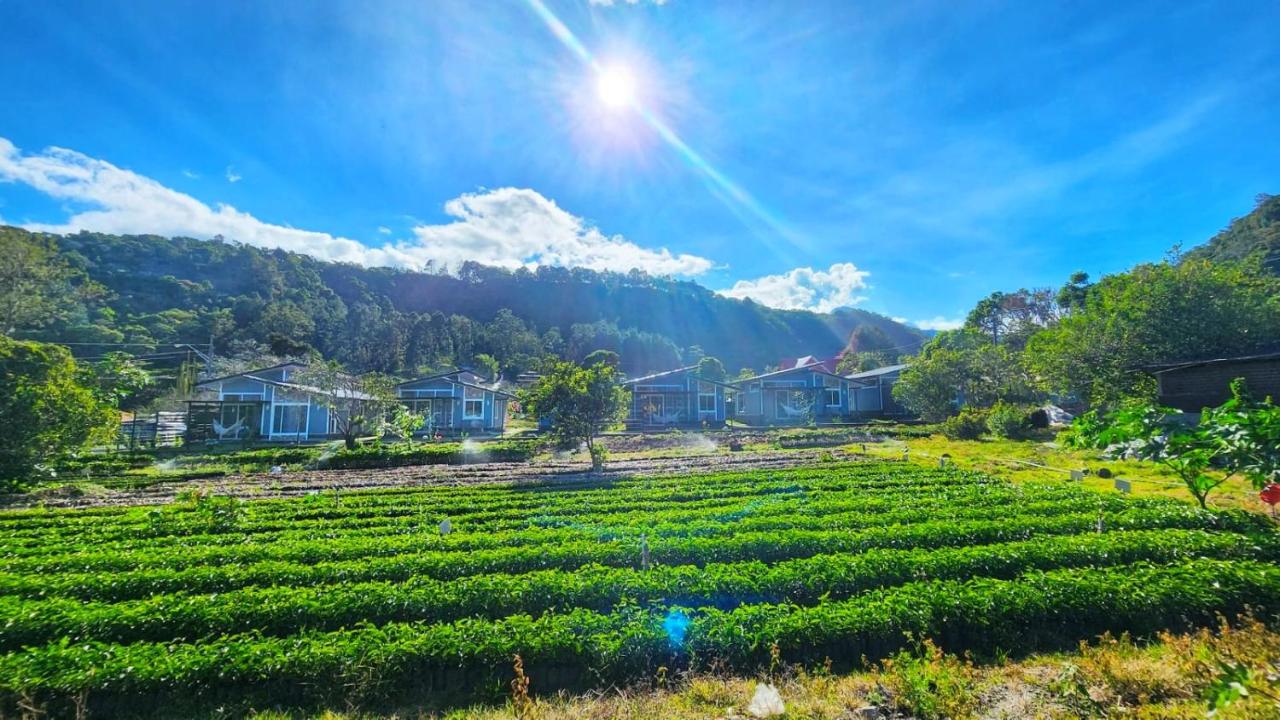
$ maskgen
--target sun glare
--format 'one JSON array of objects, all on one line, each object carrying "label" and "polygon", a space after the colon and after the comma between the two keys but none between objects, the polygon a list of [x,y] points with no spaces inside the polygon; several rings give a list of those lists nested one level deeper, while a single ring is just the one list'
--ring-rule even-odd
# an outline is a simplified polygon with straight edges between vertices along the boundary
[{"label": "sun glare", "polygon": [[623,66],[610,66],[601,69],[597,75],[597,93],[602,103],[611,108],[621,108],[633,104],[635,100],[636,88],[635,79],[629,69]]}]

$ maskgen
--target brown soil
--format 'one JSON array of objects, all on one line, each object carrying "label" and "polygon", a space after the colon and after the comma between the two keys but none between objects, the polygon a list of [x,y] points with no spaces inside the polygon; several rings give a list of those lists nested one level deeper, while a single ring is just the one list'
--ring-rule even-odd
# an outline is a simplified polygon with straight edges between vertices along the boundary
[{"label": "brown soil", "polygon": [[160,483],[139,489],[107,490],[91,495],[47,491],[7,497],[0,501],[9,508],[30,507],[39,504],[49,507],[87,507],[162,504],[172,502],[181,492],[194,490],[249,499],[293,497],[328,490],[358,490],[512,482],[530,483],[580,480],[584,478],[606,480],[632,476],[648,476],[796,467],[819,462],[824,454],[841,460],[856,459],[856,455],[837,450],[751,453],[708,453],[667,457],[626,458],[610,460],[603,472],[591,474],[589,462],[573,460],[541,460],[529,463],[482,463],[462,465],[436,465],[364,470],[318,470],[291,472],[281,475],[260,474],[228,476],[209,480],[192,480]]}]

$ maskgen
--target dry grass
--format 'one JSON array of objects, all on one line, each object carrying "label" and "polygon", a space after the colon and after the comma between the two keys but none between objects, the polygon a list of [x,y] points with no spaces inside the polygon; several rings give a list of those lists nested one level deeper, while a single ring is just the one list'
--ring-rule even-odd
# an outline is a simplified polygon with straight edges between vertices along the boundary
[{"label": "dry grass", "polygon": [[[943,718],[991,720],[1094,718],[1169,718],[1202,719],[1209,716],[1205,696],[1223,661],[1250,668],[1253,692],[1212,716],[1224,720],[1280,719],[1280,702],[1266,695],[1280,670],[1280,632],[1248,618],[1238,623],[1181,635],[1163,634],[1153,643],[1138,643],[1129,638],[1105,636],[1073,653],[1036,656],[1017,662],[983,666],[945,653],[928,641],[866,672],[835,676],[825,669],[779,668],[760,679],[707,674],[668,678],[663,672],[646,688],[617,689],[580,696],[527,697],[521,689],[503,705],[470,707],[435,716],[410,710],[384,715],[326,713],[315,717],[327,720],[463,720],[608,720],[746,720],[745,710],[759,681],[773,681],[788,707],[784,720],[857,720],[863,718]],[[267,713],[256,716],[262,720],[282,720],[300,717]]]}]

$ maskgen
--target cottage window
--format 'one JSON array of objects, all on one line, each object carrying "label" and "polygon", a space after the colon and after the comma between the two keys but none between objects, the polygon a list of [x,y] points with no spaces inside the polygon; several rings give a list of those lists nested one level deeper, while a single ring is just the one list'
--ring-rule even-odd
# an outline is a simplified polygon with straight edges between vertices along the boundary
[{"label": "cottage window", "polygon": [[465,419],[479,419],[483,417],[484,397],[484,391],[476,388],[464,387],[464,402],[463,415]]},{"label": "cottage window", "polygon": [[700,413],[715,413],[716,409],[716,399],[715,386],[710,382],[698,381],[698,409]]},{"label": "cottage window", "polygon": [[308,407],[304,404],[290,404],[286,405],[275,405],[273,409],[272,424],[272,434],[302,434],[306,433]]},{"label": "cottage window", "polygon": [[840,390],[837,388],[829,388],[825,390],[825,403],[827,407],[838,407],[841,405],[840,394]]}]

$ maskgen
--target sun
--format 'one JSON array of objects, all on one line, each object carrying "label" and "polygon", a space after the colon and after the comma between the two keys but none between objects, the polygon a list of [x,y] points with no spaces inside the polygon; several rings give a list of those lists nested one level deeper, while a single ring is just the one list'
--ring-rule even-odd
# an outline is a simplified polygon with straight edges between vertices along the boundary
[{"label": "sun", "polygon": [[600,100],[604,105],[610,108],[622,108],[633,104],[636,96],[636,84],[634,76],[626,66],[614,65],[601,68],[597,74],[597,93]]}]

